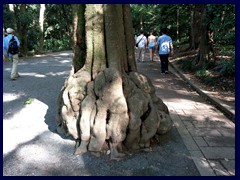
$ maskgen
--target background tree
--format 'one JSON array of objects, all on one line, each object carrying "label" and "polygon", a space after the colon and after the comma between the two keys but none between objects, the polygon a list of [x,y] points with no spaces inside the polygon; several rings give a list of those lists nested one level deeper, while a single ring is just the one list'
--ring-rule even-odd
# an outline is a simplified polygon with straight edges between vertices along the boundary
[{"label": "background tree", "polygon": [[[134,38],[132,33],[130,5],[99,5],[87,5],[81,8],[77,7],[73,8],[73,23],[78,37],[74,38],[76,51],[74,56],[79,58],[78,60],[83,62],[83,66],[74,67],[64,85],[60,94],[58,106],[57,130],[61,134],[73,137],[76,141],[76,147],[75,154],[81,154],[90,151],[98,155],[109,148],[111,152],[111,158],[117,160],[123,157],[124,150],[132,150],[150,147],[150,141],[155,135],[165,133],[170,129],[172,125],[167,106],[155,95],[155,90],[150,80],[145,76],[137,72],[134,54]],[[83,29],[85,29],[85,41],[82,42],[86,48],[83,55],[78,54],[78,39],[83,39]],[[83,17],[85,24],[76,20]]]},{"label": "background tree", "polygon": [[20,36],[20,43],[21,41],[20,51],[23,55],[27,55],[27,50],[28,52],[27,45],[27,37],[26,39],[27,31],[27,20],[29,20],[25,17],[29,17],[27,15],[26,8],[26,4],[22,4],[20,5],[19,20],[19,32],[18,32]]},{"label": "background tree", "polygon": [[201,33],[201,29],[199,28],[201,25],[201,8],[200,10],[201,6],[199,5],[193,5],[193,10],[191,12],[191,32],[190,41],[189,41],[190,43],[189,48],[194,50],[197,49],[198,49],[200,42]]},{"label": "background tree", "polygon": [[17,23],[15,15],[14,4],[9,4],[10,18],[12,24],[11,28],[12,26],[16,31],[17,29],[17,25],[16,21]]},{"label": "background tree", "polygon": [[39,51],[41,52],[43,51],[44,41],[44,16],[45,8],[45,4],[40,4],[40,8],[39,21],[39,34],[40,32],[39,39]]}]

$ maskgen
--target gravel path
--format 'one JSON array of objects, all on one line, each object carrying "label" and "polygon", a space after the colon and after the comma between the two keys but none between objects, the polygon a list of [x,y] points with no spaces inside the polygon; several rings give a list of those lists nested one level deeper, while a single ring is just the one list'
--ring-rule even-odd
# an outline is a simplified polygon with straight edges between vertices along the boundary
[{"label": "gravel path", "polygon": [[[153,152],[141,152],[127,156],[124,160],[118,161],[109,161],[109,155],[104,155],[98,158],[88,153],[81,156],[77,156],[73,155],[74,147],[74,141],[60,137],[55,130],[55,121],[57,97],[64,82],[68,76],[71,68],[71,52],[67,51],[65,52],[53,53],[37,57],[33,57],[20,61],[19,66],[19,70],[21,77],[15,81],[10,81],[11,62],[4,62],[3,67],[3,176],[60,176],[97,176],[95,175],[104,176],[133,176],[131,175],[139,176],[198,176],[199,173],[175,127],[167,135],[161,136],[160,144],[153,147]],[[31,104],[23,105],[29,99],[33,100]]]}]

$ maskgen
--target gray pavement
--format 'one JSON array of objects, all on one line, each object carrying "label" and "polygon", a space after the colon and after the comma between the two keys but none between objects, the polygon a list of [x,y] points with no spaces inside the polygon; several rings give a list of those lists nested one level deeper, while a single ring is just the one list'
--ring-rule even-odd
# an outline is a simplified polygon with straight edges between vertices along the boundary
[{"label": "gray pavement", "polygon": [[[60,137],[55,130],[55,124],[56,106],[58,94],[71,68],[71,52],[66,52],[54,53],[37,57],[33,57],[20,62],[19,66],[19,70],[21,77],[15,81],[10,80],[11,63],[6,61],[3,65],[3,176],[24,175],[24,176],[45,175],[58,175],[73,176],[78,175],[82,176],[109,175],[125,176],[138,175],[143,176],[147,175],[152,176],[201,176],[199,175],[224,176],[235,175],[235,125],[213,106],[209,104],[195,92],[177,75],[172,68],[169,75],[160,75],[160,62],[156,62],[138,63],[138,69],[149,76],[156,88],[157,95],[168,105],[171,116],[174,122],[174,127],[169,133],[160,137],[160,144],[154,146],[152,152],[141,152],[129,155],[123,160],[118,162],[109,160],[109,155],[103,155],[99,158],[95,157],[88,153],[81,156],[73,156],[74,141]],[[29,98],[33,100],[31,104],[23,105]]]},{"label": "gray pavement", "polygon": [[[235,175],[235,124],[228,118],[224,115],[225,111],[219,111],[215,106],[219,101],[214,101],[214,105],[209,103],[202,95],[204,92],[200,89],[195,85],[195,90],[193,90],[191,84],[195,84],[189,80],[184,82],[181,77],[185,75],[180,71],[177,72],[174,65],[169,66],[170,73],[166,75],[160,73],[160,62],[158,58],[155,58],[155,62],[147,61],[138,65],[138,70],[148,75],[153,81],[153,83],[157,89],[156,91],[158,96],[166,103],[170,111],[171,116],[174,122],[174,126],[176,127],[192,157],[199,171],[202,176],[226,176]],[[201,91],[201,97],[198,92]],[[149,57],[146,54],[146,59]]]}]

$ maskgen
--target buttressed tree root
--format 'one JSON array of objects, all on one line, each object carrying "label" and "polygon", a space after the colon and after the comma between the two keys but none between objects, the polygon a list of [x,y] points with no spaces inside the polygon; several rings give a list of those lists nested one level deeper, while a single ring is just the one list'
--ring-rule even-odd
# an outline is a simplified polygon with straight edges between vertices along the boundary
[{"label": "buttressed tree root", "polygon": [[74,74],[70,74],[69,78],[66,81],[59,97],[59,103],[57,119],[57,129],[58,133],[67,136],[71,136],[76,142],[75,154],[82,154],[89,151],[96,155],[100,156],[101,152],[106,152],[110,150],[111,155],[111,159],[117,160],[122,159],[125,155],[124,151],[131,151],[138,150],[142,148],[150,148],[150,140],[157,134],[163,134],[168,132],[172,126],[172,121],[170,117],[168,109],[161,99],[156,96],[154,87],[149,78],[142,74],[137,72],[132,72],[128,74],[121,74],[116,68],[107,68],[96,76],[94,80],[91,80],[91,76],[88,72],[81,70]]}]

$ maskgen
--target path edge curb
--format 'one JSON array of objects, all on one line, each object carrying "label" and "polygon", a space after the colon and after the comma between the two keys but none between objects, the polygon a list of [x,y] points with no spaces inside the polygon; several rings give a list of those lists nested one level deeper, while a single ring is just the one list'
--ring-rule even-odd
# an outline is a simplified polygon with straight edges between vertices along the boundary
[{"label": "path edge curb", "polygon": [[190,85],[197,93],[205,98],[215,105],[218,109],[226,115],[229,119],[230,120],[234,123],[235,123],[235,111],[229,109],[229,106],[225,104],[221,101],[203,92],[203,90],[201,90],[201,88],[196,85],[192,83],[190,79],[186,77],[182,71],[183,70],[181,70],[172,63],[174,62],[169,61],[170,66],[178,73],[180,77]]}]

